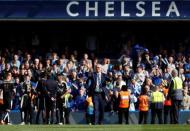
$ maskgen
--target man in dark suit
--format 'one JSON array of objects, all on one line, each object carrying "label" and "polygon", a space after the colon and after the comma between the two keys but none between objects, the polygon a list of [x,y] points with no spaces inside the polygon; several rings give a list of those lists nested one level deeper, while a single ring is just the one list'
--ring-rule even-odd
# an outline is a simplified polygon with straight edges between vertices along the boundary
[{"label": "man in dark suit", "polygon": [[39,80],[38,81],[37,88],[36,86],[37,98],[37,109],[38,107],[36,118],[36,124],[40,124],[39,123],[40,114],[42,114],[42,118],[44,125],[46,120],[45,119],[45,98],[46,88],[45,86],[47,77],[46,77],[45,73],[41,73],[41,76]]},{"label": "man in dark suit", "polygon": [[105,74],[102,73],[101,66],[100,64],[97,64],[96,68],[96,72],[93,73],[91,87],[93,95],[93,99],[95,110],[95,124],[103,124],[104,114],[105,97],[104,89],[105,85]]},{"label": "man in dark suit", "polygon": [[56,100],[57,88],[58,86],[56,81],[52,79],[51,78],[51,74],[48,74],[46,84],[45,83],[46,87],[46,90],[47,94],[46,98],[45,102],[46,100],[46,123],[49,124],[53,124],[54,122],[55,111],[56,105]]}]

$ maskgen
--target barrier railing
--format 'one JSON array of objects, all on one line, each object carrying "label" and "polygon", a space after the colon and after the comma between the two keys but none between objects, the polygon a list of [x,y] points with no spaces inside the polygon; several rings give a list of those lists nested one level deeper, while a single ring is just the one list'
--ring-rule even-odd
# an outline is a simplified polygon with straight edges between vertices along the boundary
[{"label": "barrier railing", "polygon": [[[75,112],[71,112],[70,117],[70,124],[86,124],[85,112],[79,111]],[[105,112],[104,120],[104,124],[117,124],[118,122],[118,116],[117,112],[112,113],[108,112]],[[190,110],[186,111],[180,111],[179,119],[179,123],[181,124],[185,124],[190,118]],[[18,111],[12,111],[10,115],[11,121],[13,124],[17,124],[21,123],[21,119],[20,112]],[[138,124],[139,112],[137,111],[130,111],[129,116],[129,123],[132,124]],[[148,119],[148,123],[150,123],[151,116],[151,112],[149,112]],[[33,123],[35,123],[36,113],[34,113]],[[40,117],[40,123],[42,122]],[[56,123],[56,118],[55,121]],[[168,121],[169,123],[169,120]]]}]

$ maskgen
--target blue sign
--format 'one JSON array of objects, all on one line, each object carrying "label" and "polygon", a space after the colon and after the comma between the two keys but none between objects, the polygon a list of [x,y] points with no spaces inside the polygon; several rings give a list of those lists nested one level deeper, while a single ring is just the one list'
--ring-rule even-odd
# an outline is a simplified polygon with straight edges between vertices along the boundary
[{"label": "blue sign", "polygon": [[0,0],[0,19],[4,19],[8,20],[15,19],[27,19],[50,19],[73,20],[131,20],[135,19],[140,20],[186,20],[190,19],[190,1],[180,0],[154,0],[150,1],[144,0],[24,0]]}]

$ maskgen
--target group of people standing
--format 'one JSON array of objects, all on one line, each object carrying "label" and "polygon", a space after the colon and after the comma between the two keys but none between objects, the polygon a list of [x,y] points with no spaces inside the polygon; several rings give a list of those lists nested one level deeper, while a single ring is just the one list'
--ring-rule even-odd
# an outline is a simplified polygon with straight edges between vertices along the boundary
[{"label": "group of people standing", "polygon": [[[162,87],[162,85],[158,85],[154,87],[154,91],[150,93],[147,91],[149,91],[147,87],[145,85],[141,90],[141,92],[138,98],[138,106],[137,104],[139,111],[139,124],[147,124],[148,122],[148,116],[150,109],[151,111],[151,124],[155,124],[155,120],[157,116],[158,120],[159,125],[160,124],[178,124],[179,122],[179,113],[181,105],[181,103],[183,99],[183,84],[182,80],[178,76],[178,71],[174,69],[172,72],[172,78],[173,78],[170,85],[168,86]],[[97,66],[97,72],[94,79],[97,82],[92,89],[93,89],[95,109],[94,114],[95,112],[95,124],[101,124],[103,123],[104,115],[104,88],[103,86],[104,76],[101,72],[99,66]],[[123,123],[123,116],[125,119],[125,123],[129,125],[129,112],[131,97],[130,98],[131,93],[129,88],[125,85],[123,85],[118,93],[118,99],[117,97],[118,105],[118,123],[121,124]],[[101,79],[101,84],[99,84],[99,79]],[[163,113],[164,114],[164,120],[163,118]],[[170,119],[170,122],[167,121]]]},{"label": "group of people standing", "polygon": [[[4,53],[2,51],[0,58],[0,120],[1,124],[5,123],[10,124],[11,122],[10,113],[11,109],[16,109],[20,111],[21,117],[21,124],[37,124],[41,123],[48,124],[70,124],[69,117],[71,111],[82,111],[85,113],[87,124],[104,124],[104,113],[108,111],[112,114],[118,114],[118,124],[123,124],[123,118],[125,118],[125,123],[128,124],[129,120],[130,111],[139,111],[139,124],[156,123],[155,118],[158,117],[158,123],[162,124],[163,119],[164,117],[164,123],[169,123],[169,115],[170,117],[170,123],[176,124],[179,123],[179,111],[183,104],[183,109],[189,110],[190,104],[190,96],[188,95],[190,87],[190,57],[174,54],[170,55],[166,52],[161,53],[163,54],[153,56],[148,50],[135,45],[131,50],[131,54],[124,53],[118,60],[112,61],[106,57],[101,60],[92,55],[90,58],[86,52],[80,59],[76,50],[70,56],[68,52],[60,53],[59,54],[53,51],[46,54],[40,54],[21,51],[17,53],[12,52],[7,49]],[[149,114],[151,114],[151,120],[149,123],[148,120]]]},{"label": "group of people standing", "polygon": [[[61,124],[64,123],[69,123],[69,113],[70,113],[68,104],[73,95],[70,94],[70,90],[67,87],[66,82],[63,81],[63,79],[62,75],[58,75],[58,81],[57,81],[50,79],[50,76],[42,76],[40,80],[34,85],[35,84],[32,84],[30,76],[26,75],[24,79],[25,79],[23,83],[21,83],[19,88],[15,86],[17,86],[17,81],[13,82],[11,73],[7,73],[6,78],[1,84],[1,88],[0,89],[2,93],[3,99],[3,100],[0,105],[0,116],[1,124],[8,123],[6,124],[11,124],[10,117],[10,112],[12,108],[13,98],[14,97],[16,97],[17,93],[19,93],[20,99],[19,98],[20,103],[21,125],[28,124],[32,124],[34,123],[39,124],[40,113],[42,115],[41,117],[44,124],[51,124],[55,123],[55,122],[54,118],[56,113],[56,122]],[[32,116],[34,116],[34,112],[36,112],[36,119]],[[34,118],[37,121],[33,122]]]}]

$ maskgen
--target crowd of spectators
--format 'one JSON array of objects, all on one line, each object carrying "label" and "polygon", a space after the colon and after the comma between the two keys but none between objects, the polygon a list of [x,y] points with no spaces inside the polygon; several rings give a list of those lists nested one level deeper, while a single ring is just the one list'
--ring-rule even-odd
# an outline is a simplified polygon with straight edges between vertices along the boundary
[{"label": "crowd of spectators", "polygon": [[109,111],[112,113],[117,111],[117,101],[118,93],[123,85],[127,85],[130,93],[130,111],[134,111],[138,110],[138,98],[141,93],[142,86],[143,87],[147,88],[149,96],[154,90],[155,86],[161,86],[160,90],[162,91],[162,87],[169,87],[172,77],[171,73],[173,69],[178,69],[178,76],[182,79],[183,83],[183,100],[181,106],[181,110],[189,110],[190,108],[190,51],[189,53],[182,49],[182,50],[176,53],[173,49],[171,53],[169,49],[163,50],[159,53],[156,54],[150,50],[144,47],[137,44],[132,45],[131,47],[127,46],[125,47],[120,58],[114,60],[106,57],[102,58],[97,58],[96,55],[89,56],[89,54],[83,53],[80,57],[76,50],[71,53],[65,52],[62,53],[54,51],[53,50],[42,55],[32,51],[1,49],[0,52],[0,79],[1,81],[5,80],[7,73],[11,73],[15,88],[15,92],[13,96],[13,102],[12,109],[20,109],[21,95],[21,85],[25,80],[25,76],[29,76],[34,88],[36,87],[43,74],[47,74],[50,75],[51,79],[56,81],[58,80],[57,76],[61,74],[67,86],[70,90],[73,97],[70,103],[70,107],[71,111],[85,111],[85,103],[89,86],[90,85],[89,80],[95,70],[96,64],[101,64],[102,71],[106,76],[105,91],[105,100],[106,104],[105,111]]}]

